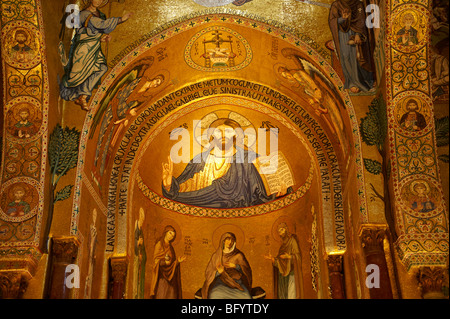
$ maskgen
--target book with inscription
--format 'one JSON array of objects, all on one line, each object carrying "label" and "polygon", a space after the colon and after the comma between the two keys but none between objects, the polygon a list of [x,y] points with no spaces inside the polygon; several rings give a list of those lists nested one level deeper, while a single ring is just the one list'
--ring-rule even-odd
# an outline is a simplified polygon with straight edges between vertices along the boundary
[{"label": "book with inscription", "polygon": [[262,178],[268,195],[277,194],[281,189],[281,185],[283,181],[287,188],[292,187],[295,183],[292,171],[287,160],[284,155],[281,151],[276,151],[267,156],[261,156],[257,158],[254,162],[255,165]]}]

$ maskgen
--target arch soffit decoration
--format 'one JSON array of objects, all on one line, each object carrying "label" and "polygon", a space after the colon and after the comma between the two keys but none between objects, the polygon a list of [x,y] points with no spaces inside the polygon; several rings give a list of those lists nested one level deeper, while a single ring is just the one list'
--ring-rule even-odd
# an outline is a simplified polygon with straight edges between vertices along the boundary
[{"label": "arch soffit decoration", "polygon": [[[100,107],[100,103],[117,75],[121,74],[127,67],[144,56],[146,52],[184,32],[195,30],[194,34],[211,26],[220,25],[230,30],[233,25],[238,28],[247,28],[264,33],[277,40],[292,50],[300,52],[322,72],[337,90],[346,110],[345,121],[350,124],[351,138],[350,146],[355,150],[357,182],[360,190],[359,194],[360,222],[364,223],[368,221],[363,169],[361,147],[359,131],[354,109],[348,94],[343,88],[343,84],[327,61],[307,44],[302,41],[300,36],[291,34],[287,29],[278,24],[274,25],[267,21],[246,17],[240,14],[227,12],[220,13],[204,13],[179,19],[151,33],[138,45],[131,49],[127,48],[124,52],[129,52],[121,58],[105,77],[103,82],[93,98],[91,109],[86,117],[82,132],[79,162],[77,168],[77,176],[72,214],[72,235],[77,236],[79,209],[82,197],[81,189],[83,177],[91,178],[85,171],[87,167],[87,149],[90,144],[95,144],[95,139],[90,140],[89,136],[94,134],[99,125],[92,130],[93,120]],[[148,105],[150,105],[174,90],[172,89],[155,96]],[[117,225],[116,217],[109,216],[112,212],[114,215],[117,211],[109,212],[106,203],[104,207],[109,221],[111,217]],[[209,73],[207,78],[212,79],[223,77],[223,73],[217,74]],[[296,95],[288,94],[285,90],[282,94],[295,99],[299,99]],[[126,234],[126,226],[121,226],[117,231]],[[234,74],[228,78],[238,79],[238,75]],[[178,112],[190,103],[174,111]],[[200,73],[204,80],[206,73]],[[275,111],[278,115],[282,115],[281,111]],[[124,237],[116,234],[116,238]],[[168,117],[164,116],[161,122]],[[128,224],[125,218],[124,225]],[[310,153],[313,148],[309,146]],[[146,106],[140,110],[146,110]],[[122,131],[122,137],[126,131]],[[296,129],[301,132],[297,125]],[[184,87],[180,85],[177,89]],[[284,114],[285,119],[289,118]],[[110,170],[107,175],[109,178]]]}]

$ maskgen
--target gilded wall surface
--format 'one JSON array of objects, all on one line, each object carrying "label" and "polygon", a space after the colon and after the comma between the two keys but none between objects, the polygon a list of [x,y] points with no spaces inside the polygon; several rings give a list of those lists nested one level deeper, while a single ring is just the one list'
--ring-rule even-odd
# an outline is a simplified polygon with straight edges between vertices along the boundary
[{"label": "gilded wall surface", "polygon": [[[1,298],[158,299],[254,298],[293,299],[448,298],[448,152],[448,1],[390,1],[328,0],[321,2],[250,0],[244,1],[184,0],[30,1],[1,1],[3,131],[0,200],[0,275],[3,279]],[[375,264],[380,274],[381,290],[367,285],[368,268]],[[66,276],[72,266],[79,286],[67,288]]]}]

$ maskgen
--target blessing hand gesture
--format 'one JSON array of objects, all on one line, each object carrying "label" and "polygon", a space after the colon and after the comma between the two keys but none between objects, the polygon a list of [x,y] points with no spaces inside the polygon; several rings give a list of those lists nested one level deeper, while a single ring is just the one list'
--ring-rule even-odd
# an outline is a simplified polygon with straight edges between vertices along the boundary
[{"label": "blessing hand gesture", "polygon": [[163,170],[162,177],[164,187],[168,190],[170,189],[172,183],[173,167],[173,163],[169,155],[168,157],[168,163],[163,163],[162,166]]}]

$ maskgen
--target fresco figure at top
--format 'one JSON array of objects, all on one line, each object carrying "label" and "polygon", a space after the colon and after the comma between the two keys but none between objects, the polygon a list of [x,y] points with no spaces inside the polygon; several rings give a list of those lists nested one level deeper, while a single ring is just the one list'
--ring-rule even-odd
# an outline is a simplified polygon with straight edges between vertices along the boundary
[{"label": "fresco figure at top", "polygon": [[60,84],[60,95],[63,100],[72,101],[81,106],[82,110],[88,110],[88,101],[93,91],[99,83],[102,77],[107,71],[107,65],[106,58],[101,49],[101,43],[110,41],[111,37],[109,34],[120,24],[129,19],[133,13],[127,13],[120,17],[106,18],[108,17],[98,9],[107,4],[108,0],[87,0],[85,9],[80,12],[80,28],[76,29],[76,33],[71,44],[67,65],[65,67],[65,73]]},{"label": "fresco figure at top", "polygon": [[370,91],[374,86],[373,66],[370,59],[370,48],[369,44],[368,31],[365,23],[366,19],[364,6],[362,2],[358,0],[338,0],[332,3],[329,15],[329,24],[338,56],[342,67],[345,79],[344,88],[349,89],[352,93],[356,93]]}]

